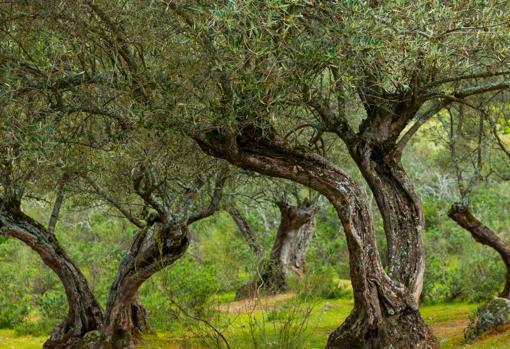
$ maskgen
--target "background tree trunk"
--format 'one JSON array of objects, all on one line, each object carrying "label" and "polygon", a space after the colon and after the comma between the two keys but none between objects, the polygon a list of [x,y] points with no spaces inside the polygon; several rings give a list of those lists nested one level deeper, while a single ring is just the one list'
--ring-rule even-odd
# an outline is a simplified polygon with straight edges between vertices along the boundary
[{"label": "background tree trunk", "polygon": [[295,273],[300,277],[304,274],[304,272],[306,261],[306,256],[311,242],[316,231],[316,224],[315,215],[309,219],[307,223],[302,226],[296,239],[290,264],[290,266]]},{"label": "background tree trunk", "polygon": [[472,236],[477,242],[490,247],[497,251],[500,255],[506,267],[507,271],[504,288],[500,296],[504,298],[510,299],[510,246],[498,236],[489,228],[483,224],[477,219],[474,217],[467,206],[462,204],[453,204],[448,213],[448,216],[460,226],[470,232]]},{"label": "background tree trunk", "polygon": [[262,131],[250,128],[235,136],[213,132],[196,139],[203,150],[209,154],[229,161],[236,166],[270,176],[285,178],[302,184],[323,194],[334,206],[345,232],[349,251],[350,273],[354,296],[354,308],[345,323],[332,333],[328,340],[327,348],[355,349],[360,348],[416,348],[421,349],[438,348],[438,344],[430,330],[423,320],[418,310],[418,305],[413,294],[399,282],[393,281],[385,272],[377,250],[373,221],[364,194],[355,182],[334,165],[316,154],[306,152],[288,145],[284,139],[266,129]]},{"label": "background tree trunk", "polygon": [[55,235],[49,232],[41,225],[27,216],[19,212],[13,216],[4,213],[0,213],[0,228],[4,235],[13,237],[22,241],[39,254],[45,265],[49,267],[57,274],[63,285],[66,294],[68,305],[68,314],[64,321],[55,328],[50,338],[45,342],[44,347],[48,349],[59,348],[73,348],[87,332],[99,329],[102,322],[102,311],[94,296],[89,288],[86,278],[61,247]]},{"label": "background tree trunk", "polygon": [[260,272],[256,275],[255,279],[242,286],[236,294],[236,299],[241,299],[256,296],[259,291],[266,293],[273,294],[285,291],[288,287],[287,280],[288,271],[291,270],[299,229],[315,216],[316,207],[312,206],[307,200],[298,206],[294,206],[286,202],[277,202],[281,215],[279,227],[273,245],[269,259],[262,264]]}]

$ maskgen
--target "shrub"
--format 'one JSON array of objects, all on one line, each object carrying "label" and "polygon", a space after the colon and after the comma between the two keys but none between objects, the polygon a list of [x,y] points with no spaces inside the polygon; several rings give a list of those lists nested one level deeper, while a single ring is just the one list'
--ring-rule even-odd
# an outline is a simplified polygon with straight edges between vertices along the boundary
[{"label": "shrub", "polygon": [[262,314],[250,313],[248,320],[248,327],[251,347],[256,348],[281,349],[298,349],[305,348],[307,335],[307,327],[308,321],[312,308],[295,302],[291,302],[276,310],[272,310],[268,312],[263,310]]},{"label": "shrub", "polygon": [[300,298],[320,298],[329,299],[352,298],[352,291],[349,286],[339,282],[336,272],[332,266],[323,266],[315,270],[304,274],[301,280],[297,280],[291,281],[291,288],[295,289]]},{"label": "shrub", "polygon": [[[0,295],[0,328],[13,328],[22,322],[29,312],[29,308],[27,304],[27,299],[22,300],[15,296],[11,297],[7,296],[7,298],[3,291]],[[14,299],[18,298],[18,300]]]}]

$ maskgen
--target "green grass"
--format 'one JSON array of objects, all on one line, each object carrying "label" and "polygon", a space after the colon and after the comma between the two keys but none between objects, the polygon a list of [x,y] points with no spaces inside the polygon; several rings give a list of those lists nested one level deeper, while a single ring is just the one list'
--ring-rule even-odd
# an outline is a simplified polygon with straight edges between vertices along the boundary
[{"label": "green grass", "polygon": [[[332,300],[320,300],[309,303],[297,302],[294,298],[277,304],[274,309],[264,309],[260,307],[251,312],[241,311],[227,314],[223,312],[215,321],[214,325],[227,327],[224,333],[233,348],[251,348],[250,321],[265,319],[265,336],[276,342],[278,328],[277,324],[285,318],[285,312],[280,311],[282,308],[300,310],[313,306],[312,311],[308,319],[308,328],[294,335],[301,336],[299,344],[303,344],[302,348],[310,349],[324,348],[328,334],[340,324],[348,315],[354,302],[348,299]],[[510,348],[510,331],[498,334],[490,334],[472,344],[465,344],[463,340],[463,330],[469,314],[477,308],[475,304],[456,303],[427,306],[422,306],[421,311],[424,318],[433,328],[441,343],[441,348],[448,349],[506,349]],[[182,329],[174,332],[162,332],[146,336],[143,343],[138,346],[142,349],[179,349],[200,348],[198,341],[188,339],[198,334],[191,331],[182,333]],[[31,349],[40,348],[46,337],[17,336],[13,330],[0,330],[0,349]],[[224,303],[230,295],[221,299]]]},{"label": "green grass", "polygon": [[[476,309],[477,304],[455,303],[429,306],[422,306],[421,311],[423,317],[433,328],[440,341],[441,348],[450,349],[468,348],[473,349],[510,349],[510,332],[490,335],[469,345],[464,343],[463,332],[468,315]],[[324,348],[328,334],[344,321],[352,309],[353,301],[345,299],[337,300],[320,300],[313,303],[313,309],[308,321],[309,325],[306,332],[306,343],[304,347],[308,349]],[[237,314],[233,325],[224,333],[234,346],[250,348],[250,336],[247,330],[249,316],[245,314]],[[167,338],[183,336],[183,333],[166,333],[148,337],[143,349],[170,348],[194,348],[185,346],[181,347],[164,346],[169,343]],[[253,315],[259,318],[268,313],[263,311],[256,311]],[[275,336],[275,332],[270,329],[266,332],[268,336]]]},{"label": "green grass", "polygon": [[42,345],[46,339],[45,337],[21,336],[16,336],[13,330],[0,329],[0,349],[41,349]]}]

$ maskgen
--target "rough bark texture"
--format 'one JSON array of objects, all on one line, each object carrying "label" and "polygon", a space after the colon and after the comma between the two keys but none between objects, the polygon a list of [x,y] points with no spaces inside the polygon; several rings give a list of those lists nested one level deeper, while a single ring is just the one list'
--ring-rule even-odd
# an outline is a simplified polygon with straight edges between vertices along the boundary
[{"label": "rough bark texture", "polygon": [[104,322],[101,332],[101,342],[98,347],[106,349],[134,348],[133,330],[136,324],[132,321],[138,317],[132,312],[140,311],[139,307],[134,306],[138,290],[142,283],[154,274],[176,261],[187,249],[189,242],[189,238],[186,225],[154,222],[145,229],[137,233],[127,254],[122,261],[116,279],[111,288],[105,313]]},{"label": "rough bark texture", "polygon": [[510,299],[510,246],[498,236],[489,228],[483,224],[477,219],[474,217],[467,206],[460,204],[453,204],[448,213],[448,216],[460,226],[470,232],[472,236],[477,242],[490,247],[497,251],[500,255],[506,267],[507,271],[504,289],[499,297]]},{"label": "rough bark texture", "polygon": [[321,193],[328,198],[335,208],[343,226],[349,250],[350,272],[354,295],[354,309],[343,325],[331,334],[326,348],[354,349],[359,348],[438,348],[438,344],[428,327],[419,314],[418,305],[415,298],[402,283],[393,280],[385,273],[377,249],[373,221],[364,194],[354,181],[337,167],[318,155],[290,147],[284,140],[268,130],[264,130],[264,136],[258,129],[246,129],[236,136],[213,132],[196,139],[205,152],[227,160],[239,167],[271,176],[289,179],[309,187]]},{"label": "rough bark texture", "polygon": [[135,301],[131,304],[131,315],[133,326],[133,335],[136,337],[146,333],[150,333],[151,330],[148,324],[148,315],[147,311],[136,295]]},{"label": "rough bark texture", "polygon": [[311,242],[314,235],[316,231],[316,225],[315,216],[312,216],[301,228],[294,246],[293,250],[293,254],[290,262],[290,266],[295,273],[299,276],[302,276],[304,272],[306,261],[306,255]]},{"label": "rough bark texture", "polygon": [[401,154],[395,150],[395,143],[391,143],[385,148],[385,144],[377,144],[372,140],[368,142],[361,139],[348,145],[351,154],[370,187],[382,216],[384,223],[384,228],[387,240],[387,262],[388,274],[391,278],[404,284],[418,302],[423,286],[423,278],[425,267],[422,234],[425,225],[422,204],[412,182],[405,172],[401,164]]},{"label": "rough bark texture", "polygon": [[1,212],[0,217],[0,230],[4,235],[16,238],[22,241],[39,254],[45,264],[57,274],[64,287],[68,303],[68,313],[65,319],[53,332],[50,338],[45,342],[44,347],[48,349],[59,348],[73,348],[87,332],[99,329],[102,322],[102,312],[89,287],[85,277],[61,247],[55,236],[38,223],[22,213],[8,214]]},{"label": "rough bark texture", "polygon": [[[262,264],[259,274],[251,281],[239,289],[236,295],[236,299],[241,299],[256,296],[259,291],[272,294],[282,292],[287,289],[287,277],[288,271],[292,269],[292,264],[295,253],[296,242],[298,238],[300,229],[313,218],[316,208],[306,201],[298,206],[294,206],[287,202],[277,202],[281,215],[279,227],[274,241],[269,259]],[[308,245],[302,244],[300,254],[305,253]]]},{"label": "rough bark texture", "polygon": [[421,105],[419,98],[411,93],[398,94],[389,98],[368,76],[366,81],[359,86],[359,90],[367,115],[356,134],[346,123],[344,132],[338,129],[334,131],[344,142],[375,197],[378,207],[383,219],[387,243],[387,268],[389,276],[394,280],[400,282],[405,285],[418,302],[422,290],[424,270],[424,249],[422,241],[422,234],[424,227],[424,218],[422,204],[413,184],[402,167],[401,160],[402,150],[406,142],[400,142],[399,138],[406,127],[419,110]]}]

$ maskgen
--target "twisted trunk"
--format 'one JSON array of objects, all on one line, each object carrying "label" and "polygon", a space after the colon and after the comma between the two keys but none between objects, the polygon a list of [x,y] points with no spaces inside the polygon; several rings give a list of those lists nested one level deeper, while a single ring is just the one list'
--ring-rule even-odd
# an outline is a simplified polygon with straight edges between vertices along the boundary
[{"label": "twisted trunk", "polygon": [[401,154],[395,148],[395,143],[390,142],[389,145],[360,139],[347,145],[352,157],[361,171],[375,198],[383,219],[387,243],[387,269],[389,277],[405,285],[418,303],[423,286],[423,277],[425,268],[424,257],[424,248],[422,240],[422,234],[425,226],[422,203],[411,181],[401,165]]},{"label": "twisted trunk", "polygon": [[504,289],[499,297],[510,299],[510,246],[498,236],[489,228],[483,224],[476,218],[472,214],[467,206],[460,204],[453,204],[448,213],[448,216],[460,226],[470,232],[472,236],[477,242],[490,247],[497,251],[500,255],[505,265],[507,270]]},{"label": "twisted trunk", "polygon": [[20,212],[12,215],[1,212],[0,217],[0,229],[4,235],[16,238],[22,241],[39,254],[44,263],[54,271],[61,281],[66,294],[68,305],[68,314],[64,321],[55,328],[51,336],[44,344],[43,348],[74,348],[86,332],[99,329],[102,322],[102,312],[88,285],[87,280],[80,270],[64,251],[55,236],[37,222]]},{"label": "twisted trunk", "polygon": [[438,348],[437,342],[419,314],[416,299],[400,282],[392,280],[384,270],[377,249],[373,221],[364,194],[354,181],[334,165],[318,155],[293,148],[270,130],[264,130],[264,136],[258,129],[246,129],[237,136],[231,136],[214,132],[202,136],[196,140],[204,151],[214,156],[225,159],[239,167],[271,176],[289,179],[302,184],[323,194],[334,206],[346,234],[350,263],[350,272],[354,295],[354,309],[343,325],[331,334],[328,341],[327,348],[353,349],[358,348]]},{"label": "twisted trunk", "polygon": [[143,282],[159,271],[171,264],[183,255],[189,245],[189,237],[186,225],[177,224],[173,225],[169,224],[153,223],[143,230],[137,233],[127,254],[122,261],[115,280],[111,288],[104,317],[104,324],[101,330],[101,342],[98,346],[103,349],[119,349],[134,348],[135,339],[133,335],[135,324],[133,320],[137,318],[135,313],[141,309],[136,307],[136,295]]}]

